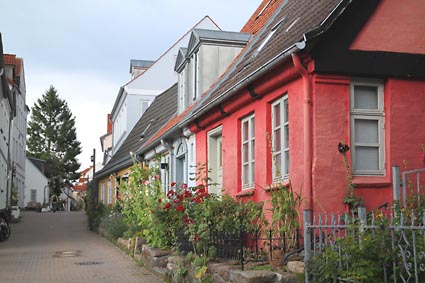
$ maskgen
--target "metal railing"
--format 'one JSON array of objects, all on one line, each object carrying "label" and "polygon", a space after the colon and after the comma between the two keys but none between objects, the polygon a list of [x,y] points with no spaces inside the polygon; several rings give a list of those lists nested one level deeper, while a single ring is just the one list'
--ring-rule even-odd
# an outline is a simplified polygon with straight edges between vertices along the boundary
[{"label": "metal railing", "polygon": [[[284,234],[275,234],[271,229],[263,233],[261,230],[249,231],[241,229],[238,231],[231,232],[217,231],[209,231],[209,240],[207,244],[208,248],[215,247],[216,253],[216,257],[220,259],[228,259],[240,261],[241,269],[244,270],[244,266],[248,260],[258,262],[267,261],[271,258],[273,258],[273,254],[276,249],[281,249],[286,257],[283,257],[280,265],[283,265],[288,256],[303,249],[300,243],[301,237],[298,229],[294,239],[287,238]],[[184,230],[177,233],[177,245],[180,252],[185,253],[192,252],[194,251],[193,246],[194,243],[189,240],[189,235],[184,234]],[[295,243],[295,247],[288,247],[287,242]]]},{"label": "metal railing", "polygon": [[[384,282],[404,283],[413,282],[417,283],[425,282],[425,212],[409,211],[402,209],[387,214],[380,212],[367,215],[365,207],[360,207],[356,213],[346,214],[325,214],[311,215],[310,211],[304,211],[304,238],[306,283],[317,282],[317,269],[312,268],[314,264],[324,259],[320,257],[326,252],[334,251],[337,255],[335,270],[343,270],[342,274],[349,274],[350,270],[354,265],[354,261],[358,261],[342,243],[340,239],[350,238],[350,245],[356,245],[360,249],[367,239],[377,241],[379,250],[386,254],[380,259],[378,271]],[[325,282],[356,282],[352,277],[338,277],[336,281],[329,280]]]}]

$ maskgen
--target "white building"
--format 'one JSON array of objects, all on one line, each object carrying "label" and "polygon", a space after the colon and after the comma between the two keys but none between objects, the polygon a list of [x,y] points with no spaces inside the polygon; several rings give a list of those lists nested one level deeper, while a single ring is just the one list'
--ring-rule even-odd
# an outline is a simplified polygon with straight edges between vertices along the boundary
[{"label": "white building", "polygon": [[156,96],[160,94],[177,82],[177,74],[174,70],[175,60],[180,48],[187,46],[191,33],[195,28],[202,29],[219,30],[219,28],[207,15],[184,35],[161,56],[155,62],[149,61],[132,60],[130,68],[132,75],[132,80],[120,88],[119,92],[111,112],[111,119],[113,126],[113,132],[112,136],[113,142],[112,151],[112,155],[115,154],[144,112]]},{"label": "white building", "polygon": [[25,169],[26,176],[25,180],[25,184],[24,197],[22,201],[25,205],[21,207],[29,207],[33,208],[38,205],[49,204],[49,191],[48,178],[44,174],[44,167],[45,161],[39,159],[31,158],[26,158]]},{"label": "white building", "polygon": [[12,175],[10,185],[17,194],[18,198],[18,206],[23,207],[24,203],[23,200],[24,196],[26,149],[27,117],[29,110],[26,104],[26,89],[25,80],[23,59],[11,54],[4,54],[4,65],[9,88],[15,101],[16,111],[12,121],[10,148],[10,152]]}]

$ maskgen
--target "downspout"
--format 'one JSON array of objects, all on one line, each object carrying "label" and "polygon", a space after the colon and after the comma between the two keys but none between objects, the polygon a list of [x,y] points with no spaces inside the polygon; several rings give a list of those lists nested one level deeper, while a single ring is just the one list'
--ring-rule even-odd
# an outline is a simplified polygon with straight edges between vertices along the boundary
[{"label": "downspout", "polygon": [[303,97],[303,117],[304,121],[303,123],[304,129],[303,133],[304,145],[304,154],[303,158],[304,164],[304,173],[303,182],[306,194],[305,197],[306,197],[305,208],[307,210],[313,210],[313,204],[312,200],[313,196],[312,179],[312,108],[312,94],[311,81],[307,70],[302,64],[299,57],[296,53],[291,54],[294,66],[301,76],[303,81],[303,86],[304,90]]}]

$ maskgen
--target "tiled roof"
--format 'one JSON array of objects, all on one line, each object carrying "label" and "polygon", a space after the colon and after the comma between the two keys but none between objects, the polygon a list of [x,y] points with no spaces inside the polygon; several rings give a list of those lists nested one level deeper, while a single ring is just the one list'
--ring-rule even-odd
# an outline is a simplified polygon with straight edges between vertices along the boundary
[{"label": "tiled roof", "polygon": [[207,111],[212,106],[212,102],[225,95],[230,95],[230,90],[239,85],[246,82],[248,78],[263,68],[264,66],[285,53],[285,51],[304,39],[304,34],[315,30],[321,26],[324,21],[328,18],[342,0],[323,0],[319,1],[301,0],[285,0],[275,10],[274,14],[270,16],[263,29],[259,30],[255,38],[251,40],[222,77],[204,94],[203,102],[193,111],[198,116]]},{"label": "tiled roof", "polygon": [[16,55],[12,54],[5,54],[3,55],[4,65],[15,65],[16,63]]},{"label": "tiled roof", "polygon": [[144,147],[139,149],[138,153],[144,153],[151,149],[159,140],[161,138],[167,133],[171,130],[174,129],[178,122],[182,120],[182,118],[183,118],[189,115],[196,105],[196,103],[195,103],[191,105],[185,110],[185,111],[178,115],[176,115],[170,120],[146,142],[143,146]]},{"label": "tiled roof", "polygon": [[[96,177],[106,176],[116,171],[130,166],[133,162],[130,155],[130,152],[135,152],[139,149],[173,117],[174,117],[177,110],[177,84],[175,84],[160,95],[158,95],[139,120],[117,152],[113,155],[111,159],[105,166],[105,167],[96,173]],[[143,139],[141,137],[143,133]]]},{"label": "tiled roof", "polygon": [[270,17],[275,11],[279,6],[281,4],[282,0],[263,0],[263,1],[250,18],[241,30],[241,32],[243,32],[250,33],[255,35],[266,23]]}]

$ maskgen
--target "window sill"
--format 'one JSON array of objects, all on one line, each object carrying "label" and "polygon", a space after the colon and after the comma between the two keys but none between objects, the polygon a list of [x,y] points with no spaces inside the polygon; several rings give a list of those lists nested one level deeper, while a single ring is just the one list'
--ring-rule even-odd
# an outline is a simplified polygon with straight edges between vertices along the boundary
[{"label": "window sill", "polygon": [[391,186],[393,184],[392,183],[389,178],[385,176],[381,177],[373,176],[353,176],[353,184],[357,187],[363,188],[364,187],[378,188]]},{"label": "window sill", "polygon": [[255,189],[253,188],[249,189],[245,189],[235,195],[238,198],[249,196],[250,196],[254,195],[255,191]]}]

